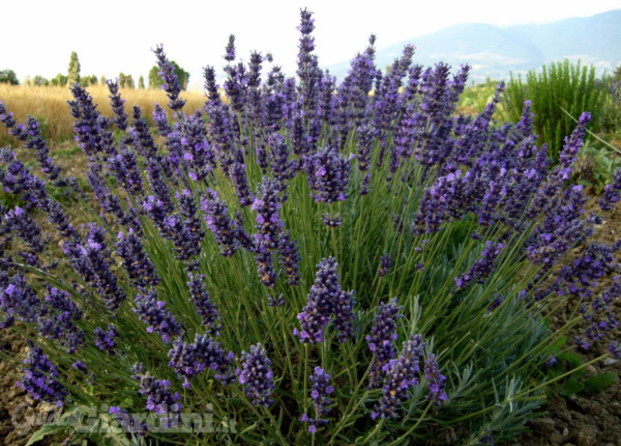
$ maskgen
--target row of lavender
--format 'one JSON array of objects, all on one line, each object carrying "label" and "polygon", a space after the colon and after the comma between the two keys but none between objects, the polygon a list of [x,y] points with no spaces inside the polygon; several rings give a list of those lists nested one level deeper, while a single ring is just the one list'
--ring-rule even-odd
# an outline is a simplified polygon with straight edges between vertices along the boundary
[{"label": "row of lavender", "polygon": [[[137,414],[146,410],[160,416],[171,438],[203,437],[177,431],[182,415],[210,403],[216,420],[242,427],[222,434],[224,440],[248,443],[306,441],[306,435],[334,445],[353,440],[402,444],[409,435],[428,440],[461,431],[470,442],[510,438],[525,422],[542,397],[541,386],[559,348],[558,334],[549,332],[540,315],[561,299],[578,297],[580,317],[590,325],[576,343],[582,349],[606,347],[618,357],[620,347],[605,336],[617,323],[611,311],[621,283],[600,291],[596,285],[619,270],[614,255],[620,246],[586,243],[601,215],[585,214],[585,191],[568,183],[590,116],[586,112],[567,141],[558,166],[549,166],[545,146],[537,147],[528,102],[520,123],[497,125],[491,120],[503,86],[479,117],[456,116],[453,109],[467,82],[467,66],[451,77],[447,64],[426,68],[412,63],[414,49],[408,46],[385,74],[374,67],[374,36],[341,83],[320,69],[314,50],[312,14],[303,10],[297,79],[285,77],[269,56],[253,53],[248,64],[236,61],[234,38],[229,39],[223,100],[212,67],[205,68],[205,111],[186,116],[179,82],[161,46],[155,50],[171,112],[156,106],[151,125],[136,106],[128,117],[116,82],[109,82],[113,119],[103,117],[85,89],[72,86],[75,141],[88,157],[86,190],[55,164],[35,118],[18,124],[0,101],[0,120],[26,149],[34,151],[45,180],[33,174],[10,149],[1,149],[0,183],[20,204],[1,211],[2,263],[0,298],[4,329],[13,326],[32,342],[21,384],[34,398],[62,405],[108,403],[111,418],[132,434],[157,436]],[[620,172],[599,201],[603,212],[612,210],[619,200]],[[75,205],[65,209],[48,191],[51,184],[70,196]],[[565,263],[567,251],[581,243],[588,247],[574,262]],[[273,64],[262,81],[265,63]]]}]

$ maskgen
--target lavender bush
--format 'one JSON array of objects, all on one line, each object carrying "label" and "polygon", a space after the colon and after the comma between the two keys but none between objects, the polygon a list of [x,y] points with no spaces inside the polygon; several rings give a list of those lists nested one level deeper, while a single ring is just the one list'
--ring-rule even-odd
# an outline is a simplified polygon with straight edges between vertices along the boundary
[{"label": "lavender bush", "polygon": [[[468,66],[453,74],[445,63],[428,68],[413,64],[414,49],[408,46],[385,74],[374,66],[374,38],[352,61],[350,72],[340,83],[319,67],[314,45],[312,13],[303,10],[297,78],[287,78],[268,56],[252,53],[249,65],[237,60],[234,36],[226,44],[226,79],[222,98],[213,67],[204,68],[207,100],[203,111],[186,116],[179,82],[161,45],[154,50],[173,120],[157,105],[151,128],[139,109],[126,111],[116,83],[109,83],[114,119],[103,118],[86,90],[74,84],[69,105],[75,121],[75,143],[88,155],[87,189],[65,176],[53,162],[35,121],[16,123],[6,105],[0,102],[0,120],[27,150],[36,150],[42,175],[36,176],[20,159],[21,150],[1,149],[0,185],[20,205],[0,210],[0,305],[3,329],[15,329],[32,344],[27,359],[20,365],[25,374],[20,384],[33,398],[71,409],[83,405],[110,408],[102,417],[122,428],[115,441],[127,443],[147,438],[175,443],[294,444],[407,444],[411,442],[477,444],[484,439],[508,440],[518,433],[545,397],[546,365],[561,349],[563,331],[551,331],[544,315],[571,296],[578,304],[575,322],[584,318],[592,325],[576,342],[583,349],[607,345],[606,331],[617,323],[611,313],[620,282],[599,293],[597,283],[618,271],[613,253],[621,246],[587,244],[599,216],[585,213],[583,188],[567,184],[591,115],[584,113],[575,131],[567,138],[557,167],[549,167],[545,146],[537,147],[529,103],[517,125],[494,123],[491,118],[503,85],[483,113],[474,117],[455,115],[454,108],[468,76]],[[184,414],[203,414],[209,404],[213,431],[182,430]],[[602,195],[602,211],[617,206],[620,187],[618,180]],[[73,198],[73,206],[61,206],[48,191],[51,185]],[[582,258],[566,263],[567,252],[580,243],[588,246]],[[157,431],[145,421],[144,412],[160,419]],[[70,435],[71,425],[58,427]]]}]

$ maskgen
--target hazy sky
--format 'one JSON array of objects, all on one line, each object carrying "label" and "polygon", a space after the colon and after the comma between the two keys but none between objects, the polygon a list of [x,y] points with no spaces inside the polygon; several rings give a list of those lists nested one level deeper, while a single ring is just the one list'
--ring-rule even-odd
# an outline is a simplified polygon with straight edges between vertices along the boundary
[{"label": "hazy sky", "polygon": [[376,33],[378,48],[464,22],[478,22],[502,25],[549,22],[569,17],[587,16],[621,7],[621,0],[566,1],[526,0],[506,2],[487,0],[440,1],[436,0],[418,1],[379,0],[374,2],[333,0],[253,0],[222,1],[160,0],[38,0],[20,1],[0,0],[0,21],[3,37],[0,46],[0,69],[13,69],[21,79],[39,74],[49,78],[60,72],[66,74],[71,51],[76,51],[79,57],[82,74],[115,77],[120,71],[132,74],[136,82],[139,75],[146,76],[155,59],[150,51],[157,43],[163,43],[168,56],[190,72],[191,87],[200,88],[202,67],[206,65],[222,66],[224,49],[229,34],[236,34],[238,55],[247,60],[250,51],[272,52],[277,63],[290,73],[294,73],[298,39],[297,29],[300,8],[307,7],[315,13],[317,53],[323,66],[347,60],[365,47],[368,34]]}]

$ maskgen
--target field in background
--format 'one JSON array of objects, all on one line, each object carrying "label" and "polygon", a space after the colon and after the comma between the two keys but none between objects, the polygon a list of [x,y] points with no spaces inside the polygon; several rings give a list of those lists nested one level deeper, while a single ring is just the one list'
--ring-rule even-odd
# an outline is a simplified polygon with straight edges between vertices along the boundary
[{"label": "field in background", "polygon": [[[27,115],[31,115],[42,123],[45,138],[49,141],[61,141],[73,138],[73,120],[66,100],[72,99],[70,91],[67,87],[39,86],[14,86],[6,84],[0,84],[0,99],[6,106],[9,111],[13,112],[17,121],[21,123],[25,122]],[[166,106],[168,99],[164,90],[142,89],[122,89],[121,93],[126,102],[126,110],[131,116],[131,106],[139,106],[144,114],[150,119],[155,103],[159,103],[163,109],[168,110]],[[112,113],[109,103],[107,86],[98,86],[86,87],[102,114],[111,117]],[[181,96],[188,101],[183,111],[190,114],[204,106],[205,98],[202,93],[190,91],[184,91]],[[0,126],[0,144],[5,144],[8,136],[5,127]]]}]

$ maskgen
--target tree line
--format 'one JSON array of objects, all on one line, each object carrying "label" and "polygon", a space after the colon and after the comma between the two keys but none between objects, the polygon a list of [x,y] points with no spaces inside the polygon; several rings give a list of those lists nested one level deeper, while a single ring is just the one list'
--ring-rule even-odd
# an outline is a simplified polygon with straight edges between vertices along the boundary
[{"label": "tree line", "polygon": [[[23,83],[26,85],[43,86],[65,86],[78,83],[85,87],[98,84],[105,85],[107,78],[104,76],[97,77],[96,75],[81,75],[81,67],[77,53],[74,50],[71,54],[67,72],[66,74],[60,73],[50,79],[37,75],[31,78],[26,78]],[[136,84],[132,75],[121,72],[117,77],[121,88],[134,88],[143,89],[147,88],[144,77],[140,75]],[[157,66],[153,66],[149,72],[147,80],[149,89],[154,89],[161,88],[163,81],[158,73],[159,69]],[[10,69],[0,70],[0,83],[5,83],[13,85],[19,85],[19,80],[15,72]],[[184,90],[187,89],[189,78],[189,73],[179,66],[175,61],[171,61],[177,75]]]}]

